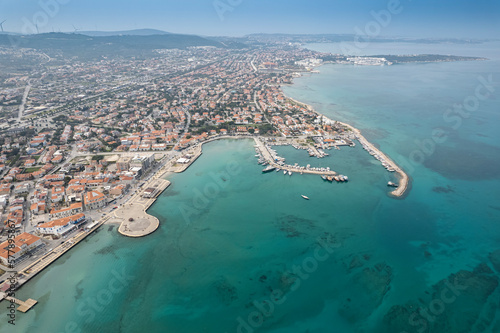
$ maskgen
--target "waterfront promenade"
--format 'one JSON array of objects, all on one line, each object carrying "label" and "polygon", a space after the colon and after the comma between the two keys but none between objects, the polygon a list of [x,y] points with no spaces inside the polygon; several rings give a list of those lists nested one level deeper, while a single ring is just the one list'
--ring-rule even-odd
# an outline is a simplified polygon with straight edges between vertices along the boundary
[{"label": "waterfront promenade", "polygon": [[50,251],[33,263],[25,268],[22,272],[24,277],[18,280],[18,284],[22,284],[26,282],[41,271],[68,251],[89,235],[96,230],[102,225],[109,219],[109,215],[104,217],[90,229],[87,231],[82,231],[77,234],[66,241],[54,249]]},{"label": "waterfront promenade", "polygon": [[188,169],[199,157],[202,153],[202,144],[197,145],[193,148],[189,149],[185,154],[187,154],[191,156],[191,157],[188,163],[179,164],[175,164],[171,167],[169,171],[177,173],[181,173]]},{"label": "waterfront promenade", "polygon": [[[80,232],[55,248],[50,250],[40,258],[17,273],[15,278],[17,283],[16,290],[17,290],[44,269],[63,255],[96,230],[108,220],[110,216],[105,216],[89,230]],[[26,302],[15,300],[15,301],[19,306],[18,310],[22,312],[26,312],[38,302],[29,298]],[[9,296],[3,292],[0,296],[0,301],[4,299],[9,300]]]},{"label": "waterfront promenade", "polygon": [[[143,193],[145,189],[152,188],[156,189],[154,197],[148,198],[142,198],[140,194],[133,195],[122,207],[132,204],[129,209],[125,210],[125,214],[133,214],[130,216],[140,216],[138,225],[130,226],[126,223],[122,225],[129,227],[121,233],[130,237],[140,237],[149,234],[157,229],[159,225],[158,219],[150,215],[145,212],[156,199],[159,194],[170,185],[170,182],[161,178],[169,168],[169,163],[167,162],[152,176],[148,182],[144,184],[141,188],[137,189],[138,193]],[[116,220],[112,222],[123,222],[121,215],[115,211],[111,211],[96,222],[92,224],[90,229],[79,232],[55,248],[50,250],[34,262],[17,272],[16,277],[17,284],[16,289],[18,289],[43,270],[103,225],[110,222],[113,218]],[[19,306],[18,311],[27,311],[36,304],[36,301],[30,299],[25,302],[17,300]],[[9,297],[4,292],[0,296],[0,301]],[[142,220],[144,216],[147,216],[148,222],[147,226]],[[127,219],[131,217],[127,216]]]}]

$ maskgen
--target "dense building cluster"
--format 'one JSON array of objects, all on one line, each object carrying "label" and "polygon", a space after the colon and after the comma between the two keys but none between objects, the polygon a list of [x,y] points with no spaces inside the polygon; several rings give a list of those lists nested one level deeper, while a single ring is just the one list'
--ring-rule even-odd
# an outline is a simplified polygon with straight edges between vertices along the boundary
[{"label": "dense building cluster", "polygon": [[[280,88],[284,84],[291,84],[293,78],[323,63],[323,54],[292,46],[281,45],[272,47],[234,50],[211,47],[199,47],[182,50],[155,50],[156,56],[146,59],[106,59],[90,62],[59,58],[54,59],[43,53],[34,51],[25,55],[39,61],[29,76],[2,75],[0,90],[0,116],[4,120],[0,130],[0,213],[4,235],[10,232],[20,233],[26,231],[43,238],[59,238],[79,227],[116,199],[126,194],[165,153],[183,150],[207,140],[225,135],[249,135],[313,137],[319,146],[341,140],[347,129],[327,121],[308,107],[286,97]],[[109,158],[105,153],[111,153],[117,158]]]}]

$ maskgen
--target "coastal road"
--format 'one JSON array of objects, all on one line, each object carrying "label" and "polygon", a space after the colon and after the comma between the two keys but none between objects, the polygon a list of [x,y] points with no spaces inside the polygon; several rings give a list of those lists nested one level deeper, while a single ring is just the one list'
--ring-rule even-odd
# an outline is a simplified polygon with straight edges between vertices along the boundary
[{"label": "coastal road", "polygon": [[18,121],[20,122],[22,118],[25,108],[25,103],[26,105],[27,98],[31,89],[31,82],[32,81],[28,80],[28,84],[25,89],[20,107],[19,106]]},{"label": "coastal road", "polygon": [[254,59],[252,59],[250,63],[251,67],[253,68],[254,72],[257,72],[257,69],[254,63]]},{"label": "coastal road", "polygon": [[184,136],[189,130],[191,122],[191,115],[188,110],[187,107],[183,107],[183,111],[185,112],[187,116],[187,120],[186,125],[181,135],[179,135],[176,143],[175,144],[173,149],[175,150],[175,149],[179,144],[181,140],[182,140]]},{"label": "coastal road", "polygon": [[257,92],[254,92],[254,102],[256,106],[257,109],[261,112],[268,123],[271,124],[271,123],[267,117],[267,115],[265,113],[262,109],[260,105],[257,100]]}]

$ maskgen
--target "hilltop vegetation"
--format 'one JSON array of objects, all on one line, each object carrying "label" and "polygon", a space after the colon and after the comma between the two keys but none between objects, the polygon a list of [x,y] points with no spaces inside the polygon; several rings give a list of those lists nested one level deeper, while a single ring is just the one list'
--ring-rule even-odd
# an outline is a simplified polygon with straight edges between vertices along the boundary
[{"label": "hilltop vegetation", "polygon": [[77,57],[82,60],[90,60],[105,57],[146,57],[152,55],[154,49],[185,49],[189,47],[210,46],[224,48],[228,47],[222,43],[212,40],[193,35],[186,35],[172,34],[141,36],[137,35],[96,36],[88,36],[80,34],[54,33],[45,33],[47,34],[25,35],[0,35],[0,46],[36,49],[45,51],[49,55],[56,53],[61,53],[66,57]]}]

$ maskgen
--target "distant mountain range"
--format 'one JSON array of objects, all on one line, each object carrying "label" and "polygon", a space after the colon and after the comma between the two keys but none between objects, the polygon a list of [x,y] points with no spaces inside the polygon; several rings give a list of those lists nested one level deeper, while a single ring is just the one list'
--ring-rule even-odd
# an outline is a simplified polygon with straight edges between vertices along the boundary
[{"label": "distant mountain range", "polygon": [[[114,31],[82,31],[78,30],[74,32],[59,32],[57,33],[75,34],[79,34],[89,36],[97,37],[116,36],[121,36],[125,35],[130,36],[138,36],[161,35],[168,35],[173,33],[155,29],[134,29],[136,30]],[[22,33],[2,31],[0,35],[23,35]]]},{"label": "distant mountain range", "polygon": [[115,31],[77,31],[78,34],[97,37],[110,36],[121,36],[125,35],[130,36],[139,36],[162,35],[168,35],[173,33],[155,29],[135,29],[137,30]]},{"label": "distant mountain range", "polygon": [[66,57],[77,57],[81,59],[97,59],[110,56],[133,57],[150,57],[155,49],[184,49],[188,47],[193,47],[210,46],[222,48],[228,48],[228,45],[215,40],[193,35],[170,34],[162,31],[162,34],[144,35],[152,30],[147,30],[135,30],[122,33],[135,33],[135,35],[129,35],[91,36],[78,33],[49,33],[26,35],[10,35],[4,34],[0,35],[0,46],[30,48],[42,50],[48,54],[61,52]]}]

